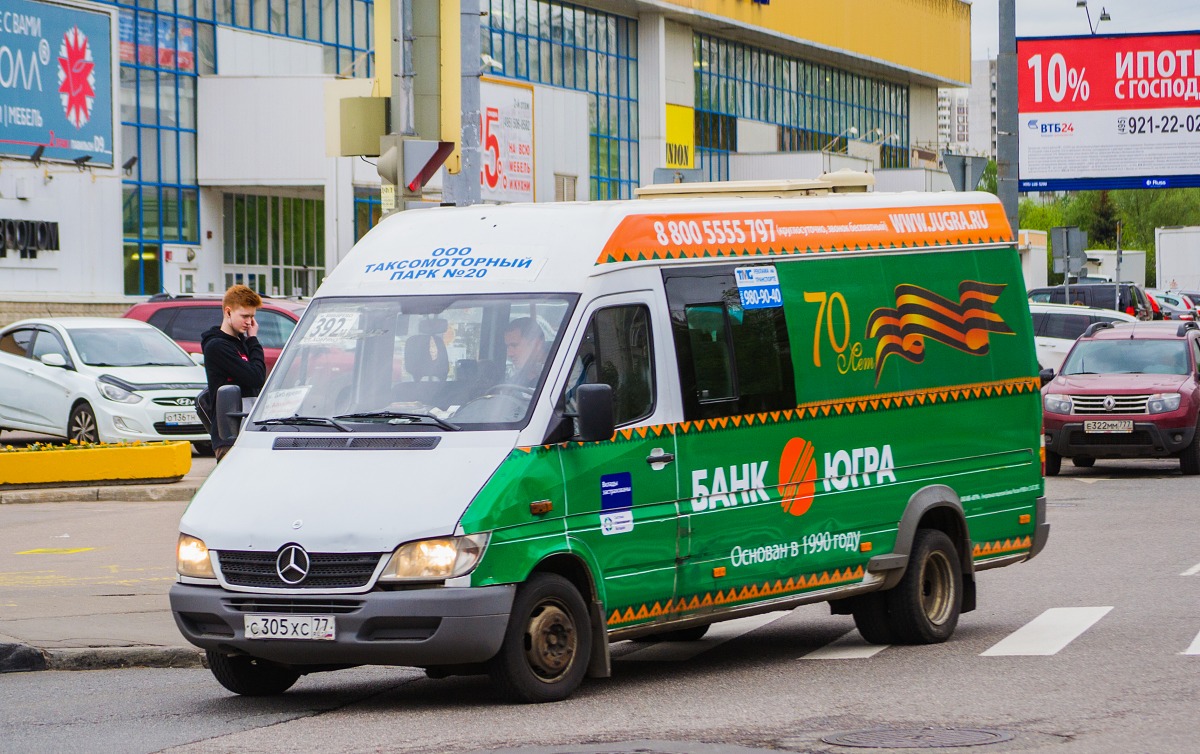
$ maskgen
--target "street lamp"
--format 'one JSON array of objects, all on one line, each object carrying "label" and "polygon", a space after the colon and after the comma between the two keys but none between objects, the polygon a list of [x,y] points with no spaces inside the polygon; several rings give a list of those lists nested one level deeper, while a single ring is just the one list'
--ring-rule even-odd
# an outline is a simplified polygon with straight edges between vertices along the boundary
[{"label": "street lamp", "polygon": [[1101,22],[1110,21],[1111,17],[1104,6],[1097,21],[1093,24],[1090,15],[1090,11],[1087,0],[1077,0],[1076,7],[1084,9],[1087,16],[1088,24],[1091,34],[1095,35],[1098,27]]},{"label": "street lamp", "polygon": [[858,129],[854,126],[851,126],[845,129],[828,142],[820,151],[824,152],[829,150],[833,146],[844,136],[853,137],[857,137],[859,133]]}]

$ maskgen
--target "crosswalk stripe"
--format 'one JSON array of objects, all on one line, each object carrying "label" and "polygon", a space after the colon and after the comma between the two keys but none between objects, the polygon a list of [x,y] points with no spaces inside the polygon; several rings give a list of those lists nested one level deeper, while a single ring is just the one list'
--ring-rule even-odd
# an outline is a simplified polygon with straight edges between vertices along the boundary
[{"label": "crosswalk stripe", "polygon": [[1051,608],[981,654],[985,656],[1037,656],[1054,655],[1098,621],[1111,610],[1111,606],[1099,607]]},{"label": "crosswalk stripe", "polygon": [[1200,571],[1200,564],[1197,564],[1186,570],[1179,575],[1184,576],[1190,576],[1197,575]]},{"label": "crosswalk stripe", "polygon": [[667,641],[659,642],[620,656],[619,660],[650,661],[681,661],[690,659],[719,645],[771,623],[789,614],[776,612],[751,616],[714,624],[703,639],[695,641],[679,642]]},{"label": "crosswalk stripe", "polygon": [[803,660],[823,660],[864,659],[869,658],[886,649],[889,645],[875,645],[866,643],[856,629],[847,633],[836,640],[802,657]]},{"label": "crosswalk stripe", "polygon": [[1196,635],[1188,649],[1182,654],[1187,655],[1200,655],[1200,634]]}]

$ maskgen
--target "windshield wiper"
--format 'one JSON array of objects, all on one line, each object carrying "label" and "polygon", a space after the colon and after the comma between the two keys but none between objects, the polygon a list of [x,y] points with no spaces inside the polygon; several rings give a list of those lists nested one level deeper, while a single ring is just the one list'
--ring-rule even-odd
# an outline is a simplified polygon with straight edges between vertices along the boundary
[{"label": "windshield wiper", "polygon": [[428,413],[414,412],[401,412],[386,410],[381,411],[361,412],[339,415],[334,418],[351,420],[356,419],[402,419],[427,421],[450,431],[460,431],[461,427]]},{"label": "windshield wiper", "polygon": [[255,424],[266,425],[298,425],[331,426],[343,432],[353,432],[350,428],[338,421],[327,417],[311,416],[296,416],[264,419],[256,420]]}]

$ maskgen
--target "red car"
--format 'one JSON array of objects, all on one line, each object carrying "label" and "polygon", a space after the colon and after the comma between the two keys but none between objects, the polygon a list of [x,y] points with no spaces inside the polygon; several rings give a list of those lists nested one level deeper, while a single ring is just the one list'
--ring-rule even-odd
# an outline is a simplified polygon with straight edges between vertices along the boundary
[{"label": "red car", "polygon": [[[190,354],[201,354],[201,334],[206,330],[222,323],[222,296],[173,296],[169,294],[156,294],[146,302],[133,305],[123,316],[144,321],[162,330]],[[263,297],[263,305],[257,316],[259,327],[258,337],[263,347],[267,371],[272,369],[283,347],[307,305],[305,302]]]},{"label": "red car", "polygon": [[1115,323],[1099,322],[1088,327],[1064,360],[1061,371],[1042,387],[1045,442],[1045,475],[1058,475],[1063,458],[1071,458],[1077,467],[1090,467],[1099,458],[1177,457],[1183,475],[1200,475],[1200,440],[1197,436],[1200,393],[1197,377],[1200,366],[1200,329],[1195,322],[1155,322]]}]

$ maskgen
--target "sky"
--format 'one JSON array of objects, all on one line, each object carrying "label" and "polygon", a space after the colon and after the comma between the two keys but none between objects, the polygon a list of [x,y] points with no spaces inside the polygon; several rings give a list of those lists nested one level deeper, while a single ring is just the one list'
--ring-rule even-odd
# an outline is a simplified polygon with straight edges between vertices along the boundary
[{"label": "sky", "polygon": [[[1097,34],[1113,34],[1173,31],[1200,31],[1200,0],[1088,0],[1088,11]],[[1085,35],[1089,33],[1086,9],[1076,7],[1076,0],[1016,0],[1016,32],[1018,37],[1073,35]],[[999,50],[998,33],[998,14],[999,0],[972,0],[972,58],[976,60],[995,58]],[[1103,9],[1108,11],[1111,21],[1098,22]]]}]

